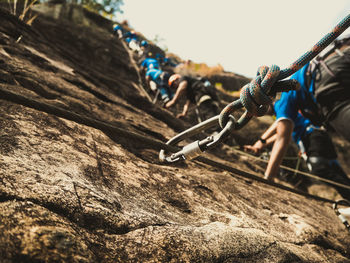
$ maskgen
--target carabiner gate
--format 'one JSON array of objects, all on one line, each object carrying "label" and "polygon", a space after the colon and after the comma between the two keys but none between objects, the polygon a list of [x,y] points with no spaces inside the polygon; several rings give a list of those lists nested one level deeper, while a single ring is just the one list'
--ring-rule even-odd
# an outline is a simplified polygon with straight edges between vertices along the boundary
[{"label": "carabiner gate", "polygon": [[338,207],[339,205],[350,206],[350,202],[347,200],[342,199],[337,201],[333,204],[333,208],[336,214],[341,221],[345,226],[350,233],[350,225],[347,218],[346,217],[339,209]]},{"label": "carabiner gate", "polygon": [[[189,144],[184,146],[181,150],[167,157],[165,155],[164,150],[161,150],[159,154],[159,158],[162,162],[166,161],[170,163],[178,162],[179,161],[190,160],[198,156],[207,150],[214,147],[230,135],[232,130],[235,128],[235,121],[234,117],[230,114],[229,120],[224,128],[219,134],[209,136],[202,140],[198,140]],[[218,120],[220,115],[218,115],[200,123],[170,139],[166,144],[170,145],[174,145],[184,140],[185,139],[195,135],[215,125],[215,124],[219,125]]]}]

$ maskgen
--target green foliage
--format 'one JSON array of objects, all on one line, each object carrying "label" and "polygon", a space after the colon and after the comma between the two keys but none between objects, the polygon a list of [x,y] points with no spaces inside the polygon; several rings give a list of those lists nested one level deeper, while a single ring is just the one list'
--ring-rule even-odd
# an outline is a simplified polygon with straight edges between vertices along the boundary
[{"label": "green foliage", "polygon": [[101,14],[114,15],[119,12],[120,13],[122,13],[121,7],[124,3],[123,4],[123,0],[78,0],[74,1],[75,3],[80,4],[86,7],[90,10],[92,10],[97,12]]},{"label": "green foliage", "polygon": [[[8,2],[10,12],[14,14],[14,15],[18,15],[18,13],[23,11],[27,6],[31,7],[33,4],[40,3],[48,2],[61,3],[71,3],[81,5],[85,7],[91,11],[94,11],[104,16],[109,18],[113,18],[117,13],[123,13],[121,8],[124,3],[124,0],[34,0],[0,0],[0,3],[4,2]],[[17,6],[21,6],[23,9],[19,11]],[[26,13],[29,10],[25,10]],[[24,9],[23,7],[24,4]]]}]

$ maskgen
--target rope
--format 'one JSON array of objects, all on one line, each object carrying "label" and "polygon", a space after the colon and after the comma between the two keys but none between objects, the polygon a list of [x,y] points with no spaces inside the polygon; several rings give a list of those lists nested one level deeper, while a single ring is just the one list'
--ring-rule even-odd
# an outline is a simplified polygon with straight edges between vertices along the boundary
[{"label": "rope", "polygon": [[[294,169],[286,166],[280,165],[280,168],[282,168],[289,171],[308,177],[321,181],[350,190],[350,186],[348,185],[343,184],[330,180],[314,175],[309,173]],[[260,162],[268,163],[268,161],[257,157],[245,152],[239,150],[234,148],[232,148],[235,152],[239,153],[239,154],[247,156],[255,160],[262,161]]]},{"label": "rope", "polygon": [[309,197],[316,200],[325,202],[330,203],[334,203],[334,200],[332,200],[314,195],[309,194],[304,192],[284,185],[271,181],[269,181],[263,178],[248,172],[243,171],[239,169],[223,164],[207,158],[203,157],[200,156],[195,159],[196,160],[220,169],[228,171],[246,178],[254,180],[280,189],[285,190],[289,192],[295,193],[302,196]]},{"label": "rope", "polygon": [[272,65],[271,67],[263,66],[259,67],[255,78],[248,84],[243,87],[240,94],[240,98],[236,101],[227,105],[220,114],[219,123],[222,128],[227,124],[229,115],[234,112],[238,108],[245,107],[248,113],[245,117],[238,120],[239,127],[244,126],[240,123],[246,123],[250,120],[252,116],[261,116],[265,114],[268,108],[268,106],[272,101],[270,94],[274,94],[278,91],[286,91],[299,89],[299,83],[295,80],[283,80],[297,71],[316,56],[350,26],[350,14],[349,14],[335,26],[333,30],[327,34],[308,51],[303,54],[300,58],[295,61],[288,67],[282,70],[276,65]]},{"label": "rope", "polygon": [[[103,121],[97,120],[54,106],[7,90],[0,86],[0,91],[1,99],[8,101],[51,114],[81,124],[98,129],[108,134],[117,135],[121,137],[134,140],[142,143],[158,151],[162,149],[169,151],[176,152],[180,148],[168,145],[158,140],[150,138],[134,132],[125,130],[114,125]],[[237,175],[257,181],[290,192],[316,200],[334,204],[334,201],[329,199],[309,194],[287,186],[267,180],[251,173],[243,171],[233,167],[215,161],[204,157],[197,157],[195,160],[202,163],[233,173]]]},{"label": "rope", "polygon": [[281,73],[279,77],[279,79],[283,79],[291,75],[297,71],[301,68],[308,62],[312,60],[315,57],[326,47],[333,41],[350,26],[350,14],[349,14],[334,27],[332,31],[328,33],[308,51],[304,53],[301,57],[294,62],[287,68],[281,71]]}]

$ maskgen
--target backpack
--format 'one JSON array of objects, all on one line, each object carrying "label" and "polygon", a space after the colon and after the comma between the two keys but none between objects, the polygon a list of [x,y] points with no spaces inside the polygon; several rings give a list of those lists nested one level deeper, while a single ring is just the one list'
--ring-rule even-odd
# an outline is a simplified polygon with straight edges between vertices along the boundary
[{"label": "backpack", "polygon": [[[339,40],[335,40],[327,51],[322,53],[311,61],[306,75],[306,83],[307,87],[311,87],[312,81],[317,82],[321,82],[323,78],[321,74],[321,70],[327,73],[330,77],[335,78],[337,73],[331,69],[325,62],[329,57],[332,53],[336,53],[340,56],[350,60],[350,57],[344,53],[339,49],[346,45],[350,44],[350,35]],[[306,112],[305,115],[303,112],[303,115],[311,120],[315,125],[320,125],[320,122],[326,123],[327,110],[325,113],[324,109],[321,109],[319,105],[320,94],[321,94],[325,91],[332,92],[332,94],[338,91],[331,89],[333,87],[327,86],[315,86],[313,90],[309,90],[311,94],[310,95],[311,98],[307,98],[310,104],[312,109],[311,115]]]}]

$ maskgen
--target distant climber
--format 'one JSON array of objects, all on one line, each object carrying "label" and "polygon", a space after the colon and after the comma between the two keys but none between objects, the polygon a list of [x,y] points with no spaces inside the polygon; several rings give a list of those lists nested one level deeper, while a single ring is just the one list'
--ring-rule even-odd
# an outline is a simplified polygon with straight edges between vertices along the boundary
[{"label": "distant climber", "polygon": [[154,58],[147,58],[142,61],[141,62],[141,66],[140,64],[141,70],[141,72],[145,72],[145,74],[148,70],[153,69],[160,69],[160,65],[158,61]]},{"label": "distant climber", "polygon": [[126,32],[124,35],[125,40],[131,50],[136,52],[140,52],[139,37],[136,31],[133,30]]},{"label": "distant climber", "polygon": [[165,107],[169,108],[176,104],[182,96],[186,96],[186,101],[184,105],[182,113],[178,114],[176,118],[180,118],[186,116],[191,103],[198,107],[199,113],[202,120],[208,119],[220,113],[218,104],[219,100],[215,91],[215,88],[211,85],[205,85],[205,81],[203,79],[199,79],[187,76],[182,76],[178,74],[173,74],[169,79],[169,88],[176,90],[174,97],[170,101],[166,103]]},{"label": "distant climber", "polygon": [[157,90],[159,91],[163,104],[167,103],[169,100],[173,98],[173,94],[169,88],[168,83],[168,79],[169,81],[170,74],[159,69],[151,68],[153,69],[149,69],[146,73],[146,82],[150,89],[157,94],[158,94]]},{"label": "distant climber", "polygon": [[123,38],[125,33],[126,33],[126,28],[124,27],[128,27],[128,22],[125,20],[124,20],[119,24],[114,24],[113,27],[113,35],[117,35],[119,39],[122,39]]},{"label": "distant climber", "polygon": [[125,31],[121,25],[115,24],[113,28],[113,35],[117,35],[119,39],[122,39]]},{"label": "distant climber", "polygon": [[149,77],[147,81],[146,79],[146,75],[149,70],[154,69],[160,69],[160,67],[159,63],[156,59],[152,58],[146,58],[142,60],[140,66],[140,73],[142,78],[145,78],[146,84],[153,92],[156,92],[157,88],[157,84],[151,79]]},{"label": "distant climber", "polygon": [[155,59],[157,59],[158,60],[160,64],[162,64],[165,56],[163,55],[165,54],[160,53],[156,53],[155,55]]},{"label": "distant climber", "polygon": [[142,40],[140,44],[140,47],[139,56],[142,57],[146,58],[150,51],[150,47],[148,41],[144,40]]},{"label": "distant climber", "polygon": [[171,57],[167,56],[165,56],[161,63],[162,66],[164,67],[168,66],[172,67],[176,67],[178,65],[172,61]]}]

